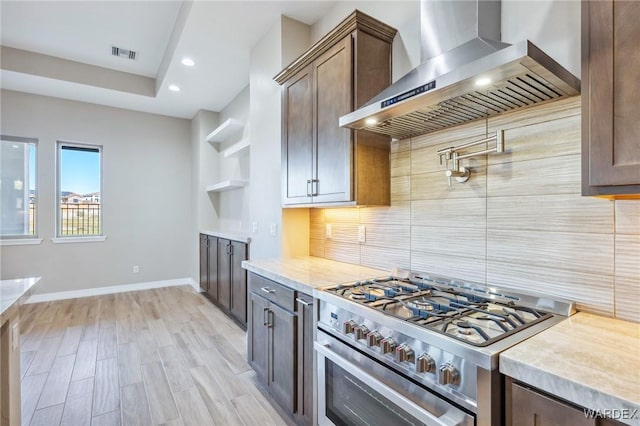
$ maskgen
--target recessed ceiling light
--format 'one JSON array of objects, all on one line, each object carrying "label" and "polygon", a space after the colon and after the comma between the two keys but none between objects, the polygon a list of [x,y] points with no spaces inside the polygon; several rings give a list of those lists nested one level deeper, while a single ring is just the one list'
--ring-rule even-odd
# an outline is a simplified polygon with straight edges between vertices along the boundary
[{"label": "recessed ceiling light", "polygon": [[190,58],[186,57],[182,59],[181,63],[186,66],[190,67],[195,65],[195,62]]},{"label": "recessed ceiling light", "polygon": [[377,123],[378,122],[377,119],[373,118],[368,118],[365,120],[365,124],[369,125],[373,125]]},{"label": "recessed ceiling light", "polygon": [[169,91],[178,92],[180,91],[180,87],[174,84],[172,84],[168,86]]},{"label": "recessed ceiling light", "polygon": [[478,78],[475,83],[478,86],[485,86],[490,84],[492,79],[485,77],[482,78]]}]

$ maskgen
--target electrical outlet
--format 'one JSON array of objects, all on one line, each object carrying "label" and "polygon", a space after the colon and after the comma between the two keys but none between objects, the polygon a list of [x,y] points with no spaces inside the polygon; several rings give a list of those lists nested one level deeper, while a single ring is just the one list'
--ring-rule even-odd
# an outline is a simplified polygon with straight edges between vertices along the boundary
[{"label": "electrical outlet", "polygon": [[20,333],[19,332],[19,323],[16,323],[12,325],[11,330],[12,351],[14,352],[18,350],[19,346]]},{"label": "electrical outlet", "polygon": [[252,222],[252,232],[253,234],[257,234],[258,232],[258,223],[259,222],[256,221]]},{"label": "electrical outlet", "polygon": [[358,228],[358,239],[359,243],[365,243],[366,241],[366,226],[364,225],[359,225]]},{"label": "electrical outlet", "polygon": [[133,273],[139,273],[139,267],[138,265],[134,265],[133,268]]},{"label": "electrical outlet", "polygon": [[275,223],[271,223],[270,226],[270,235],[274,237],[277,236],[277,224]]},{"label": "electrical outlet", "polygon": [[326,239],[332,239],[332,225],[330,224],[326,224],[325,231],[325,235]]}]

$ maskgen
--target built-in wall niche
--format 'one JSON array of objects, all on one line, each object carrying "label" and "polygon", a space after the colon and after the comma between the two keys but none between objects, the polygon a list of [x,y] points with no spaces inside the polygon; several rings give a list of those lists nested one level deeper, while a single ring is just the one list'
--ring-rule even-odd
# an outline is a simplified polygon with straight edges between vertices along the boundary
[{"label": "built-in wall niche", "polygon": [[[236,157],[249,152],[250,142],[248,136],[242,137],[245,124],[243,121],[233,118],[229,118],[223,122],[208,135],[206,139],[216,150],[220,151],[223,143],[238,140],[222,151],[222,155],[223,159]],[[206,187],[207,192],[220,192],[244,188],[248,184],[248,180],[244,179],[226,179],[219,182],[214,183]]]}]

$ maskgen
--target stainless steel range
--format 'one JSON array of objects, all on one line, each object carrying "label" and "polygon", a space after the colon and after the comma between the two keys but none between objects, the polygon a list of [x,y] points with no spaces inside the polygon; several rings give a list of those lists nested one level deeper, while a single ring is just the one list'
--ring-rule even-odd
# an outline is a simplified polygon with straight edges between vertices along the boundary
[{"label": "stainless steel range", "polygon": [[557,323],[576,311],[572,303],[536,296],[521,294],[476,283],[399,270],[395,270],[392,276],[345,284],[325,289],[319,295],[318,333],[315,345],[318,364],[318,423],[341,425],[501,425],[503,413],[503,380],[498,371],[499,352]]}]

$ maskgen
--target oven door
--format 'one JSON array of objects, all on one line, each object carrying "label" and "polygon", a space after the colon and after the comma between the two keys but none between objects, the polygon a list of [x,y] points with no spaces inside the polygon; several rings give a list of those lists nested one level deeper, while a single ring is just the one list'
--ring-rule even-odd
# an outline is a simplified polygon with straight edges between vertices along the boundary
[{"label": "oven door", "polygon": [[318,424],[322,426],[327,425],[345,426],[358,425],[424,425],[435,426],[474,425],[474,417],[426,389],[419,386],[408,379],[318,329],[318,341],[314,343],[318,364]]}]

